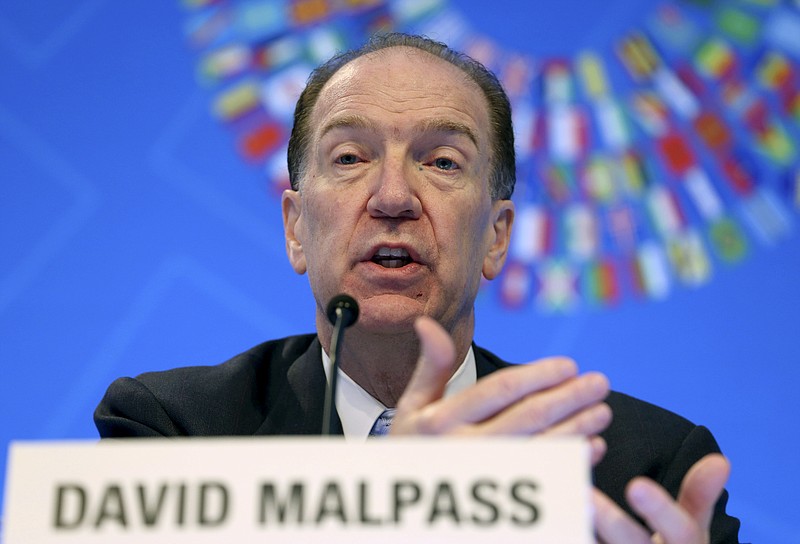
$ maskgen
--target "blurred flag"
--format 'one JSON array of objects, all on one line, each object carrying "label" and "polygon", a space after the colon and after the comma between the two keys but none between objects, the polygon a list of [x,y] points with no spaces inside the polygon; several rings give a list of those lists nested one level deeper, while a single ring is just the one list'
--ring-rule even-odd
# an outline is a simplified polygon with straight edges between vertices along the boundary
[{"label": "blurred flag", "polygon": [[663,239],[669,239],[679,234],[686,225],[686,221],[685,216],[673,192],[663,185],[658,185],[653,187],[648,191],[647,198],[647,206],[652,223]]},{"label": "blurred flag", "polygon": [[533,154],[536,148],[535,134],[537,119],[537,113],[528,101],[521,101],[512,104],[512,115],[514,134],[514,139],[518,162],[524,161]]},{"label": "blurred flag", "polygon": [[699,103],[693,94],[673,72],[663,68],[659,68],[653,75],[652,79],[655,90],[677,115],[684,119],[691,119],[697,115],[699,108]]},{"label": "blurred flag", "polygon": [[541,94],[545,109],[546,122],[545,126],[548,149],[550,154],[557,162],[573,162],[585,153],[589,145],[589,131],[588,122],[583,111],[573,103],[574,97],[573,85],[569,64],[565,61],[553,60],[543,66],[541,85]]},{"label": "blurred flag", "polygon": [[724,217],[717,221],[711,226],[710,233],[710,240],[718,255],[726,262],[730,263],[739,261],[746,256],[748,247],[746,240],[737,223],[730,218]]},{"label": "blurred flag", "polygon": [[549,150],[555,160],[565,162],[573,162],[585,153],[588,146],[588,140],[589,136],[587,122],[584,113],[574,106],[563,104],[559,104],[548,107],[548,138]]},{"label": "blurred flag", "polygon": [[260,162],[277,149],[283,143],[284,137],[282,125],[275,122],[265,120],[260,123],[250,130],[243,134],[239,143],[239,151],[244,158],[251,162]]},{"label": "blurred flag", "polygon": [[785,88],[792,84],[793,76],[792,66],[788,59],[783,55],[773,51],[768,51],[762,58],[756,68],[757,79],[762,86],[769,89],[776,90]]},{"label": "blurred flag", "polygon": [[685,137],[676,131],[672,131],[657,138],[657,148],[665,165],[672,174],[678,176],[682,175],[688,170],[696,165],[696,159],[690,145],[685,138]]},{"label": "blurred flag", "polygon": [[231,122],[241,118],[250,113],[260,109],[259,90],[258,83],[254,80],[245,80],[230,87],[218,95],[214,103],[213,108],[215,115],[222,120],[227,122]]},{"label": "blurred flag", "polygon": [[435,14],[447,4],[446,0],[408,0],[406,1],[391,1],[390,4],[392,12],[396,20],[402,25],[407,25],[429,17]]},{"label": "blurred flag", "polygon": [[721,159],[722,170],[730,185],[736,192],[739,196],[749,195],[753,190],[755,186],[755,177],[752,169],[748,167],[748,163],[741,160],[746,154],[740,154],[735,151],[725,155]]},{"label": "blurred flag", "polygon": [[706,222],[714,222],[724,214],[724,205],[706,172],[698,167],[693,167],[684,175],[684,184],[695,208]]},{"label": "blurred flag", "polygon": [[742,10],[729,6],[720,8],[716,13],[715,18],[718,27],[728,36],[742,45],[750,47],[756,44],[760,37],[761,27],[760,21],[755,17]]},{"label": "blurred flag", "polygon": [[575,190],[574,176],[569,166],[546,162],[540,165],[540,178],[543,184],[545,190],[545,194],[549,200],[555,203],[562,204],[570,200]]},{"label": "blurred flag", "polygon": [[724,86],[722,94],[724,102],[739,118],[751,134],[757,145],[757,149],[768,158],[780,165],[785,165],[793,161],[796,157],[794,144],[780,123],[769,111],[767,103],[757,94],[753,88],[741,81],[730,81]]},{"label": "blurred flag", "polygon": [[332,14],[332,8],[331,3],[327,0],[291,0],[289,10],[293,22],[300,26],[305,25],[309,25],[323,21]]},{"label": "blurred flag", "polygon": [[199,65],[201,78],[216,83],[232,79],[243,74],[251,67],[252,63],[251,50],[247,45],[241,44],[229,44],[229,45],[219,48],[208,53],[202,58]]},{"label": "blurred flag", "polygon": [[738,68],[738,62],[733,50],[724,40],[717,38],[713,38],[708,40],[700,47],[695,56],[695,61],[698,71],[702,74],[716,81],[724,80],[735,75]]},{"label": "blurred flag", "polygon": [[676,52],[684,56],[690,56],[696,50],[703,38],[703,33],[693,21],[684,16],[677,6],[669,4],[663,4],[657,8],[653,16],[649,17],[647,27],[654,37],[655,41],[661,46]]},{"label": "blurred flag", "polygon": [[601,58],[597,55],[590,51],[583,51],[578,56],[577,62],[578,72],[581,77],[585,94],[590,98],[594,100],[607,96],[610,92],[609,86]]},{"label": "blurred flag", "polygon": [[630,129],[623,109],[619,102],[611,98],[605,98],[597,101],[595,105],[595,112],[600,133],[607,148],[613,151],[621,151],[630,145],[631,141]]},{"label": "blurred flag", "polygon": [[711,264],[700,236],[695,230],[691,229],[668,240],[667,246],[668,256],[677,277],[686,284],[693,285],[698,285],[707,281],[711,275]]},{"label": "blurred flag", "polygon": [[792,222],[787,211],[776,197],[769,189],[760,188],[741,201],[741,210],[746,221],[759,239],[766,245],[773,245],[780,239],[788,235],[792,229]]},{"label": "blurred flag", "polygon": [[536,73],[535,68],[534,61],[528,57],[518,54],[511,54],[502,66],[499,76],[502,85],[511,98],[527,95],[531,92],[531,86]]},{"label": "blurred flag", "polygon": [[521,308],[530,297],[533,282],[530,270],[524,264],[512,261],[507,264],[503,275],[500,281],[500,295],[502,304],[509,308]]},{"label": "blurred flag", "polygon": [[631,110],[634,118],[648,136],[655,137],[665,134],[668,130],[670,126],[669,119],[669,111],[667,107],[657,94],[651,91],[639,91],[633,93],[631,99]]},{"label": "blurred flag", "polygon": [[265,169],[267,177],[270,182],[270,187],[271,191],[276,197],[280,197],[281,193],[286,189],[291,188],[287,162],[287,149],[285,145],[274,151],[266,161]]},{"label": "blurred flag", "polygon": [[643,82],[647,80],[661,64],[661,60],[649,40],[641,32],[635,32],[621,39],[617,44],[616,51],[618,56],[632,78],[637,82]]},{"label": "blurred flag", "polygon": [[212,46],[223,41],[224,37],[233,35],[232,24],[234,20],[234,13],[229,7],[225,6],[218,7],[212,6],[208,9],[202,10],[192,14],[186,22],[184,26],[184,32],[192,45],[196,47],[201,47]]},{"label": "blurred flag", "polygon": [[619,298],[619,285],[616,268],[610,259],[602,259],[589,264],[585,269],[583,280],[583,292],[588,299],[596,303],[611,304],[617,302]]},{"label": "blurred flag", "polygon": [[308,64],[296,64],[272,75],[265,80],[260,90],[260,96],[265,108],[272,117],[290,123],[293,116],[295,105],[312,69]]},{"label": "blurred flag", "polygon": [[732,136],[730,128],[726,125],[722,118],[713,112],[709,111],[701,111],[698,116],[693,119],[692,124],[696,133],[709,149],[716,152],[726,149],[732,144]]},{"label": "blurred flag", "polygon": [[254,46],[254,50],[253,59],[255,67],[260,70],[267,71],[277,70],[301,60],[304,53],[304,49],[302,41],[298,36],[292,34],[288,34],[268,41],[261,42]]},{"label": "blurred flag", "polygon": [[268,1],[256,0],[235,3],[234,19],[232,23],[232,31],[238,37],[249,42],[271,39],[288,29],[290,20],[288,0],[274,0]]},{"label": "blurred flag", "polygon": [[551,214],[547,212],[543,206],[535,205],[526,205],[520,207],[515,220],[515,227],[511,243],[511,254],[514,259],[523,263],[531,263],[542,258],[552,251],[553,225]]},{"label": "blurred flag", "polygon": [[618,205],[608,211],[608,218],[609,229],[617,249],[622,253],[627,254],[633,251],[638,241],[637,227],[635,218],[631,207],[627,205]]},{"label": "blurred flag", "polygon": [[578,303],[577,274],[575,268],[563,259],[548,259],[537,268],[538,290],[536,297],[536,304],[546,311],[566,311],[571,309]]},{"label": "blurred flag", "polygon": [[308,60],[312,66],[308,66],[309,72],[311,68],[326,61],[337,53],[347,49],[347,43],[345,31],[330,26],[313,29],[308,35]]},{"label": "blurred flag", "polygon": [[599,56],[591,52],[582,52],[578,58],[577,65],[583,84],[585,94],[589,97],[592,102],[598,129],[607,148],[617,151],[623,150],[630,143],[630,135],[624,113],[617,100],[612,97],[604,65]]},{"label": "blurred flag", "polygon": [[666,257],[660,244],[651,241],[641,244],[637,251],[637,255],[632,265],[633,271],[634,285],[637,293],[656,299],[663,299],[668,295],[671,289],[671,281]]},{"label": "blurred flag", "polygon": [[600,251],[600,232],[596,213],[587,205],[583,203],[575,203],[565,208],[563,216],[564,226],[563,233],[565,238],[564,243],[569,255],[577,262],[584,262],[595,256]]},{"label": "blurred flag", "polygon": [[640,196],[646,188],[652,186],[652,180],[647,166],[644,159],[640,153],[633,149],[629,149],[621,158],[622,179],[624,180],[623,186],[627,194],[636,197]]},{"label": "blurred flag", "polygon": [[607,157],[600,154],[596,154],[588,159],[583,170],[582,180],[583,192],[590,200],[600,203],[610,203],[615,199],[617,192],[615,185],[614,173],[614,164]]}]

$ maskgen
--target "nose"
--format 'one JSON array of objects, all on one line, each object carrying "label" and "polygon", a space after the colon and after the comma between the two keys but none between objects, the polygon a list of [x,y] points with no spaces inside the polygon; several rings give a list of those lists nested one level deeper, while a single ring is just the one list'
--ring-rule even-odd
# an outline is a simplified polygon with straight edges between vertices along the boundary
[{"label": "nose", "polygon": [[402,218],[416,218],[420,216],[422,207],[415,189],[414,180],[417,166],[411,161],[405,161],[399,158],[387,158],[383,163],[372,190],[367,206],[369,213],[375,217]]}]

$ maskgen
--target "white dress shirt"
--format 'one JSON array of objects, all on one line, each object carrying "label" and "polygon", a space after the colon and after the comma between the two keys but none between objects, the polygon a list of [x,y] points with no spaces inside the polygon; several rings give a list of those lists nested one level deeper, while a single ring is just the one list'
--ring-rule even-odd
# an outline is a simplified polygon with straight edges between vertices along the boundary
[{"label": "white dress shirt", "polygon": [[[378,417],[387,407],[373,397],[339,368],[336,396],[336,407],[342,426],[345,437],[349,440],[365,440]],[[475,384],[477,380],[477,373],[473,349],[470,347],[465,359],[447,383],[445,391],[445,396],[453,395]],[[330,381],[331,365],[330,357],[322,349],[322,361],[327,380]]]}]

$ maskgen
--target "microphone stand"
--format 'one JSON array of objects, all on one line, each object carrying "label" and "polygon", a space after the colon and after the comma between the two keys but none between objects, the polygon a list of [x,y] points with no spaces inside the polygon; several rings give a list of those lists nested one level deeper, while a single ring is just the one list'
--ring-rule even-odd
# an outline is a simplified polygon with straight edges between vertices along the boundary
[{"label": "microphone stand", "polygon": [[359,311],[358,305],[353,298],[345,294],[340,294],[331,299],[326,309],[327,316],[334,326],[331,339],[330,351],[331,369],[330,378],[327,384],[324,402],[324,407],[322,425],[322,436],[330,436],[336,417],[335,403],[338,378],[339,358],[345,328],[355,323],[358,317]]},{"label": "microphone stand", "polygon": [[330,352],[331,368],[330,379],[326,388],[322,426],[322,436],[331,436],[331,430],[334,425],[335,411],[335,401],[338,378],[339,358],[341,342],[345,327],[343,326],[343,312],[341,308],[336,308],[336,320],[332,335]]}]

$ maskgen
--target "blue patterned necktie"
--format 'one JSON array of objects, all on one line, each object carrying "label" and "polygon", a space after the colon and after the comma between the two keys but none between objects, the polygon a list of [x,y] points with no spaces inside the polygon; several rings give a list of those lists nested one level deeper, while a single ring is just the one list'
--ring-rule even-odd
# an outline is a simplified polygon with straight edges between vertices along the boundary
[{"label": "blue patterned necktie", "polygon": [[376,437],[385,436],[389,432],[396,409],[385,409],[377,419],[369,433],[369,437]]}]

